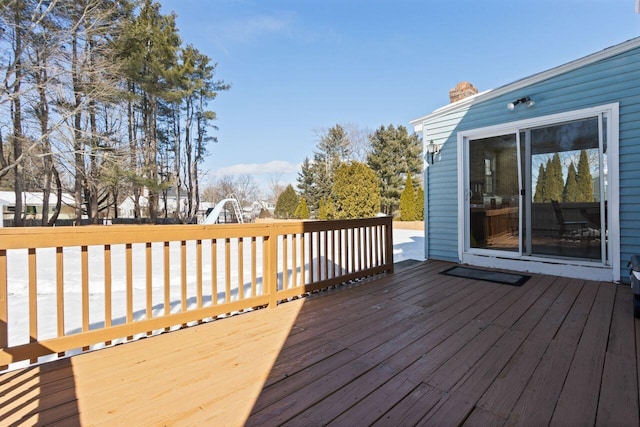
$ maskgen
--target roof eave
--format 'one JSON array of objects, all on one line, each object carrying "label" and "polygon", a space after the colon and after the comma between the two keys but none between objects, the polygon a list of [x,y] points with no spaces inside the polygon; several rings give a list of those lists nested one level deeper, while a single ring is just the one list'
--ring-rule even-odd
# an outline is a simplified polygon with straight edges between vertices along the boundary
[{"label": "roof eave", "polygon": [[640,37],[638,37],[578,59],[553,68],[524,78],[500,87],[496,89],[486,91],[440,108],[427,115],[420,117],[409,122],[415,127],[421,126],[424,121],[459,110],[468,108],[473,104],[489,100],[510,92],[516,91],[548,79],[574,70],[579,68],[614,56],[631,50],[640,46]]}]

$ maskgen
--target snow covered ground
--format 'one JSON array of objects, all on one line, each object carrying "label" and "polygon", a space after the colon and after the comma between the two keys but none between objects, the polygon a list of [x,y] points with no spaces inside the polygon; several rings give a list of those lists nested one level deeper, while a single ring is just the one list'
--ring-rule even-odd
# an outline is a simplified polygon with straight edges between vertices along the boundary
[{"label": "snow covered ground", "polygon": [[[28,279],[24,274],[28,269],[27,255],[23,252],[8,253],[8,286],[9,346],[29,343],[29,310]],[[38,290],[38,339],[55,338],[57,311],[55,272],[56,258],[54,249],[38,252],[37,276]],[[64,294],[65,318],[64,323],[66,334],[81,331],[81,271],[68,266],[80,266],[80,248],[69,248],[64,252],[64,266],[65,290]],[[104,301],[104,273],[102,248],[89,247],[89,322],[91,328],[103,327],[105,318]],[[394,263],[410,259],[424,260],[424,241],[423,230],[411,230],[393,229],[393,244]],[[133,284],[134,318],[139,319],[145,318],[146,293],[145,258],[144,245],[133,245]],[[154,316],[164,314],[164,275],[162,245],[153,244],[153,306]],[[124,322],[126,314],[126,279],[124,271],[114,271],[112,282],[112,324],[116,325]],[[181,296],[180,247],[178,242],[171,242],[171,289],[170,296],[172,312],[180,311],[180,300]],[[187,274],[189,305],[195,305],[195,259],[193,247],[187,247],[188,259]],[[112,251],[113,265],[125,266],[124,250],[118,250],[114,247]],[[231,250],[232,283],[237,283],[237,250]],[[210,304],[212,293],[206,294],[206,290],[211,288],[210,283],[204,283],[204,305]],[[262,261],[257,259],[257,277],[261,276]],[[203,259],[211,259],[206,246],[203,251]],[[244,282],[250,281],[251,275],[249,271],[244,273]],[[211,270],[205,264],[203,269],[205,277]],[[244,262],[245,269],[250,268],[248,257]],[[224,281],[219,279],[219,289],[224,287]],[[224,300],[224,294],[218,293],[218,299]],[[218,260],[224,257],[221,251]],[[249,251],[245,251],[245,255],[250,256]],[[244,292],[251,291],[248,286]]]},{"label": "snow covered ground", "polygon": [[393,246],[394,262],[399,262],[410,259],[419,260],[424,260],[424,230],[413,230],[393,229]]}]

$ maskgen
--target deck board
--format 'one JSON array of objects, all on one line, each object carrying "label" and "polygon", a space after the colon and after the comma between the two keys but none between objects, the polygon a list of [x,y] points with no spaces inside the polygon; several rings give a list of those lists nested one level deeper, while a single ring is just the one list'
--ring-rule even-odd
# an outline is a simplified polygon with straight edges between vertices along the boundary
[{"label": "deck board", "polygon": [[[625,421],[640,416],[638,404],[638,389],[635,350],[629,343],[634,342],[634,330],[633,309],[631,305],[624,303],[632,292],[630,288],[617,289],[616,296],[616,303],[614,309],[602,377],[601,398],[599,398],[596,424],[602,426],[623,426]],[[618,387],[629,391],[621,396],[616,396],[615,392]],[[623,401],[612,401],[613,398],[623,399]]]},{"label": "deck board", "polygon": [[570,369],[551,421],[551,425],[590,425],[595,424],[606,349],[616,289],[608,284],[598,284],[599,289],[585,326]]},{"label": "deck board", "polygon": [[274,309],[260,310],[29,368],[0,374],[0,424],[95,425],[377,425],[607,425],[639,426],[640,321],[632,317],[632,291],[624,286],[534,274],[522,287],[510,286],[437,274],[454,265],[443,261],[430,261],[399,269],[393,274],[361,281],[287,302]]},{"label": "deck board", "polygon": [[598,288],[595,284],[586,283],[582,288],[567,317],[551,342],[523,392],[510,415],[507,424],[522,426],[548,424],[551,418],[571,364],[589,312],[594,301]]},{"label": "deck board", "polygon": [[568,313],[576,298],[581,288],[580,284],[568,284],[558,296],[540,321],[535,327],[504,369],[483,395],[477,406],[506,419],[529,381],[553,337]]}]

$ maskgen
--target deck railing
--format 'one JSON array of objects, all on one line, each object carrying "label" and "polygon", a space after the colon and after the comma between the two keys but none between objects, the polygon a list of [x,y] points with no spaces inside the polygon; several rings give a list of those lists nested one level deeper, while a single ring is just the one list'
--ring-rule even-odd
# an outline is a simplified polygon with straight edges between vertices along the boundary
[{"label": "deck railing", "polygon": [[294,221],[251,224],[150,226],[104,226],[0,229],[0,369],[19,361],[37,362],[40,356],[65,355],[126,341],[260,307],[274,307],[281,301],[316,290],[393,270],[391,218],[385,217],[358,220],[320,221]]}]

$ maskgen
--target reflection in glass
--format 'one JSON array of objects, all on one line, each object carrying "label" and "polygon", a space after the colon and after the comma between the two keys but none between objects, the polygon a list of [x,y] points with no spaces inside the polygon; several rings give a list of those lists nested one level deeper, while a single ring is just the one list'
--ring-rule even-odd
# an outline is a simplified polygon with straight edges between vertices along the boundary
[{"label": "reflection in glass", "polygon": [[519,193],[517,159],[516,134],[512,134],[469,141],[469,244],[471,248],[484,248],[508,251],[519,251],[519,240],[518,236],[519,220]]},{"label": "reflection in glass", "polygon": [[600,181],[602,159],[600,155],[599,128],[599,119],[595,117],[587,119],[538,128],[525,130],[525,136],[530,142],[531,158],[530,217],[531,243],[526,245],[531,254],[538,255],[596,260],[602,260],[601,239],[606,237],[606,220],[601,217],[605,211],[601,196],[602,192]]}]

